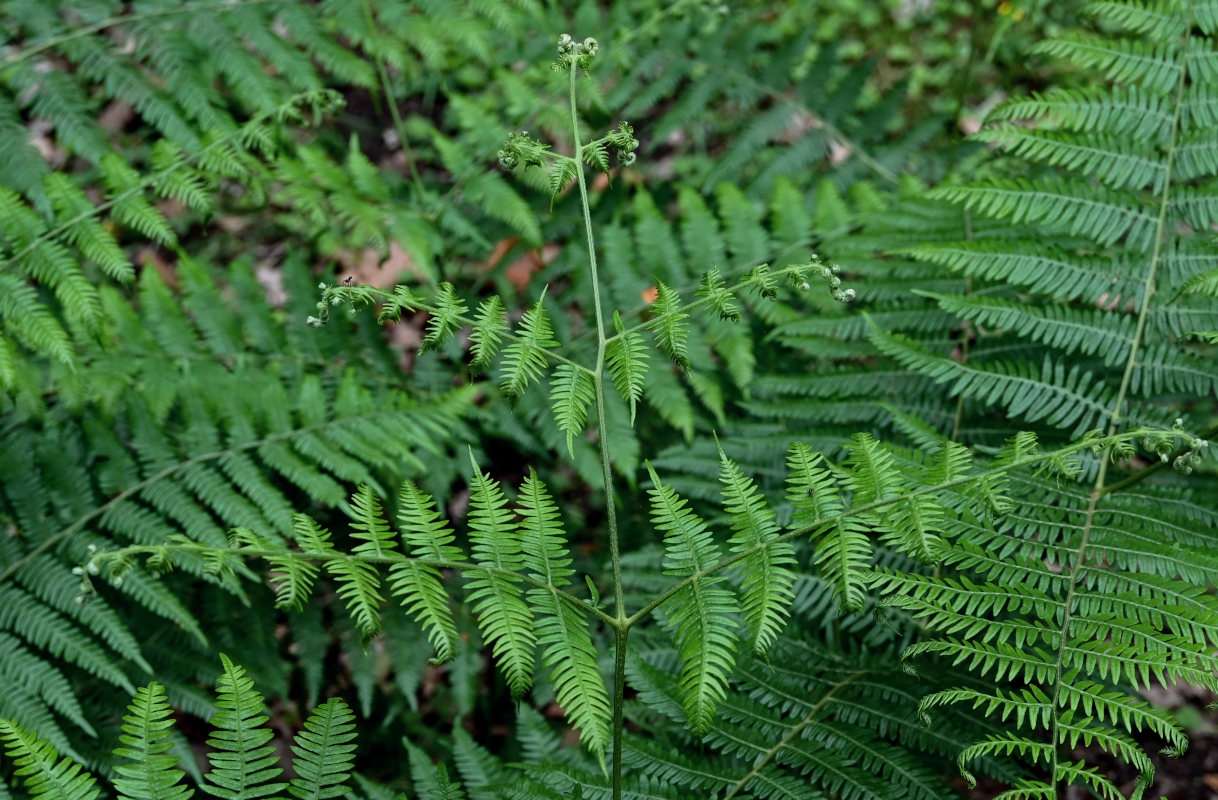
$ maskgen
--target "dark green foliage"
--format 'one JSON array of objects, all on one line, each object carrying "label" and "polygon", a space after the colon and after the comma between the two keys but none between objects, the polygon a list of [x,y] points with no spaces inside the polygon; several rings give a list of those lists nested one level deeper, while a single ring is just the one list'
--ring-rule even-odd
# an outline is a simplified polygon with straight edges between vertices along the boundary
[{"label": "dark green foliage", "polygon": [[[1113,761],[1139,774],[1133,797],[1154,789],[1150,736],[1183,753],[1184,727],[1141,693],[1180,680],[1214,691],[1218,517],[1207,440],[1216,433],[1215,134],[1214,1],[1090,2],[1088,23],[1071,3],[894,4],[865,0],[718,9],[712,4],[365,1],[108,4],[16,0],[0,10],[0,347],[0,739],[0,793],[91,800],[102,791],[78,760],[128,800],[346,796],[351,773],[365,798],[940,798],[979,770],[1008,787],[999,797],[1119,796]],[[195,763],[173,719],[210,719],[210,768]],[[1008,92],[967,144],[955,136]]]}]

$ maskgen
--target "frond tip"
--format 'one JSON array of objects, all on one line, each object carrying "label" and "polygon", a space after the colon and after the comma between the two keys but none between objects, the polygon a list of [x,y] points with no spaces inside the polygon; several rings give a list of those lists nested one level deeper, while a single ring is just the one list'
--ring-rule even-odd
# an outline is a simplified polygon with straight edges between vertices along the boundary
[{"label": "frond tip", "polygon": [[332,698],[315,710],[306,721],[304,728],[297,734],[291,747],[293,754],[293,767],[297,775],[288,786],[289,793],[298,800],[328,800],[346,795],[348,791],[347,782],[356,747],[352,742],[356,737],[353,713],[340,698]]},{"label": "frond tip", "polygon": [[128,708],[129,714],[123,718],[121,742],[125,746],[115,749],[114,754],[131,762],[117,765],[115,769],[114,787],[121,800],[187,800],[195,793],[192,789],[179,784],[185,773],[178,767],[178,757],[167,752],[173,747],[168,733],[173,724],[172,713],[163,686],[155,682],[139,689]]}]

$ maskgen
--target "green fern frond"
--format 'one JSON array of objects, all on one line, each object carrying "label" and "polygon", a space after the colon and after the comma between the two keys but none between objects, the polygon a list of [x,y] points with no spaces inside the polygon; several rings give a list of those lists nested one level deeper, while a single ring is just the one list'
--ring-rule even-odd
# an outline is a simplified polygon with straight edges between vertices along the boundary
[{"label": "green fern frond", "polygon": [[906,337],[886,334],[877,329],[872,331],[872,340],[880,350],[908,366],[930,376],[940,383],[955,380],[950,389],[951,396],[962,393],[990,402],[1001,402],[1011,414],[1021,416],[1030,421],[1044,420],[1053,425],[1072,428],[1075,434],[1092,428],[1111,408],[1111,391],[1090,372],[1084,372],[1078,365],[1068,368],[1046,356],[1041,369],[1019,364],[992,364],[982,369],[930,354]]},{"label": "green fern frond", "polygon": [[505,348],[500,381],[501,388],[509,398],[519,398],[527,387],[539,379],[547,362],[546,349],[559,346],[554,338],[549,316],[544,306],[545,292],[523,316],[517,337]]},{"label": "green fern frond", "polygon": [[626,331],[619,312],[614,311],[614,325],[616,334],[608,343],[606,349],[606,364],[618,393],[627,404],[630,411],[630,424],[634,426],[637,404],[642,396],[647,374],[648,350],[641,334],[636,330]]},{"label": "green fern frond", "polygon": [[741,563],[741,604],[746,638],[755,654],[763,657],[786,623],[794,596],[794,548],[787,542],[775,542],[779,529],[774,517],[753,481],[745,477],[737,465],[720,450],[720,480],[723,485],[723,508],[731,515],[733,533],[728,542],[733,553],[749,553]]},{"label": "green fern frond", "polygon": [[551,379],[550,406],[559,430],[565,435],[569,456],[574,459],[574,438],[583,434],[587,421],[588,411],[594,400],[594,387],[592,379],[587,372],[567,362],[556,367]]},{"label": "green fern frond", "polygon": [[697,270],[715,270],[716,265],[726,262],[727,251],[720,226],[713,212],[707,205],[702,195],[691,187],[683,185],[678,190],[678,201],[681,211],[680,229],[682,249],[689,264]]},{"label": "green fern frond", "polygon": [[460,329],[462,325],[459,319],[468,310],[463,301],[457,296],[451,283],[442,282],[433,301],[434,312],[427,324],[426,333],[420,345],[420,354],[441,348],[456,330]]},{"label": "green fern frond", "polygon": [[[1140,86],[1155,94],[1165,94],[1177,84],[1181,69],[1168,48],[1160,44],[1129,39],[1111,39],[1093,35],[1077,34],[1066,34],[1034,46],[1033,51],[1072,61],[1086,68],[1093,68],[1113,81],[1125,84],[1132,83]],[[1177,15],[1174,24],[1181,24]]]},{"label": "green fern frond", "polygon": [[718,549],[705,524],[671,488],[661,483],[653,468],[648,464],[653,525],[665,535],[664,573],[677,577],[702,576],[686,582],[661,605],[681,658],[681,694],[689,726],[696,735],[709,730],[718,704],[725,698],[728,677],[735,662],[736,639],[730,617],[737,611],[736,598],[730,590],[719,586],[726,578],[719,574],[700,575],[720,558]]},{"label": "green fern frond", "polygon": [[515,523],[506,498],[498,486],[477,467],[471,452],[470,456],[474,469],[469,513],[470,539],[473,557],[485,570],[471,573],[467,598],[478,618],[479,627],[490,644],[514,696],[519,697],[530,685],[533,674],[534,652],[537,640],[531,610],[524,602],[517,578],[524,566],[521,544],[521,534]]},{"label": "green fern frond", "polygon": [[[436,652],[436,659],[441,662],[451,661],[457,651],[459,638],[447,591],[443,587],[440,573],[434,567],[412,560],[405,563],[390,565],[389,579],[394,595],[400,596],[403,607],[423,625]],[[448,562],[465,560],[464,554],[453,542],[456,534],[443,522],[432,497],[422,492],[412,481],[403,482],[399,495],[398,525],[405,547],[414,558]]]},{"label": "green fern frond", "polygon": [[697,292],[698,296],[706,298],[709,305],[722,320],[738,323],[741,318],[740,310],[734,301],[732,293],[726,290],[722,278],[717,269],[711,269],[704,274],[701,284]]},{"label": "green fern frond", "polygon": [[211,720],[213,731],[207,742],[214,750],[207,755],[212,768],[205,776],[207,792],[225,800],[249,800],[276,794],[284,789],[287,784],[271,781],[282,773],[274,747],[269,743],[273,735],[271,730],[262,727],[268,720],[262,698],[243,668],[235,665],[221,653],[223,669],[217,688],[217,713]]},{"label": "green fern frond", "polygon": [[298,800],[326,800],[346,795],[349,791],[347,784],[356,746],[352,743],[356,736],[353,714],[340,698],[332,698],[314,710],[292,741],[293,766],[296,776],[288,783],[288,792]]},{"label": "green fern frond", "polygon": [[349,614],[366,638],[374,636],[381,631],[380,609],[383,601],[380,591],[380,576],[376,568],[367,562],[356,559],[335,559],[326,561],[326,569],[338,582],[337,595],[345,602]]},{"label": "green fern frond", "polygon": [[153,682],[137,691],[128,709],[129,715],[124,717],[123,733],[120,740],[125,747],[116,748],[114,755],[134,763],[122,763],[115,767],[114,787],[121,800],[188,800],[195,791],[179,783],[186,774],[178,767],[178,757],[167,752],[174,746],[169,734],[173,724],[172,711],[162,685]]},{"label": "green fern frond", "polygon": [[993,329],[1008,329],[1018,334],[1070,353],[1079,352],[1089,355],[1100,355],[1110,365],[1127,362],[1136,323],[1135,318],[1129,315],[1051,305],[1034,306],[1002,298],[978,296],[951,296],[919,292],[936,301],[945,311]]},{"label": "green fern frond", "polygon": [[544,485],[531,470],[521,487],[516,511],[521,516],[520,531],[523,565],[549,588],[530,588],[527,595],[537,615],[536,632],[543,666],[553,667],[550,679],[554,685],[557,701],[565,709],[572,724],[581,731],[581,740],[602,761],[610,737],[611,705],[597,662],[597,654],[589,634],[585,614],[567,601],[555,590],[570,585],[571,560],[566,547],[566,536],[561,527],[558,509]]},{"label": "green fern frond", "polygon": [[1142,252],[1150,251],[1157,230],[1156,217],[1138,203],[1134,197],[1114,190],[1094,187],[1080,180],[1051,179],[1035,182],[1019,179],[1010,179],[969,186],[947,187],[933,190],[927,195],[931,198],[957,202],[988,216],[1009,218],[1018,223],[1043,223],[1073,235],[1086,236],[1101,245],[1110,245],[1121,240],[1128,246]]},{"label": "green fern frond", "polygon": [[506,311],[501,299],[496,294],[481,302],[475,315],[473,327],[470,336],[470,349],[472,357],[470,369],[472,375],[476,375],[489,368],[499,350],[503,338],[507,333]]},{"label": "green fern frond", "polygon": [[688,359],[687,342],[689,326],[686,321],[689,315],[683,311],[680,295],[661,281],[657,285],[657,297],[653,304],[655,319],[649,326],[656,339],[658,347],[682,370],[689,371],[691,367]]},{"label": "green fern frond", "polygon": [[396,554],[396,545],[394,541],[394,534],[384,517],[381,501],[369,485],[365,484],[359,487],[357,491],[351,498],[351,506],[354,513],[354,518],[351,524],[351,537],[359,542],[353,549],[353,553],[380,558],[390,554]]},{"label": "green fern frond", "polygon": [[972,274],[990,280],[1015,284],[1059,300],[1093,300],[1105,297],[1138,297],[1141,291],[1140,284],[1130,275],[1128,267],[1119,257],[1104,255],[1081,256],[1048,243],[1031,244],[1023,241],[1000,239],[983,239],[969,242],[948,242],[916,246],[907,251],[910,256],[920,261],[933,261],[955,271],[967,270]]},{"label": "green fern frond", "polygon": [[[319,570],[318,566],[306,558],[299,558],[293,555],[284,557],[269,557],[268,562],[272,568],[277,607],[300,610],[310,595]],[[306,515],[297,514],[292,518],[297,542],[305,554],[318,554],[334,551],[328,541],[329,533]]]},{"label": "green fern frond", "polygon": [[559,159],[554,162],[550,169],[549,188],[551,202],[561,194],[564,189],[576,179],[576,166],[570,159]]},{"label": "green fern frond", "polygon": [[1119,86],[1111,89],[1086,88],[1080,89],[1054,89],[1041,94],[1034,93],[1028,98],[1001,105],[990,114],[990,120],[1035,120],[1038,126],[1087,132],[1102,131],[1114,136],[1124,136],[1136,140],[1161,140],[1171,129],[1172,115],[1165,98],[1136,86]]},{"label": "green fern frond", "polygon": [[15,767],[14,774],[20,777],[32,797],[48,800],[95,800],[100,794],[93,776],[68,757],[58,760],[58,753],[49,743],[37,737],[30,731],[7,719],[0,719],[0,740],[4,741],[6,754],[12,761]]},{"label": "green fern frond", "polygon": [[[790,525],[799,527],[816,526],[810,534],[817,543],[814,560],[827,581],[834,586],[842,609],[860,610],[864,602],[866,575],[871,566],[872,548],[867,529],[861,521],[842,515],[844,505],[830,471],[820,466],[823,458],[804,443],[793,443],[788,453],[788,497],[795,508]],[[864,488],[872,478],[861,471],[857,479]],[[857,442],[856,449],[861,451],[860,460],[867,455],[866,442]],[[888,480],[885,476],[876,476],[872,487],[878,487]]]},{"label": "green fern frond", "polygon": [[1166,166],[1153,157],[1152,150],[1148,143],[1138,143],[1129,148],[1123,139],[1107,136],[1086,137],[1076,134],[1055,134],[1051,132],[1034,131],[1012,124],[1003,124],[984,129],[973,137],[977,140],[996,143],[1011,153],[1030,160],[1077,170],[1082,174],[1096,177],[1111,188],[1136,190],[1148,186],[1158,192],[1166,178]]}]

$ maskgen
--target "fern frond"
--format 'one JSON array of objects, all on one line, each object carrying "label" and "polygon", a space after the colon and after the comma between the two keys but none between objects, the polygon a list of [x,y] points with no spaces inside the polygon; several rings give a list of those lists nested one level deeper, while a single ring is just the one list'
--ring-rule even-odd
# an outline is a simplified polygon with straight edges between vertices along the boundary
[{"label": "fern frond", "polygon": [[520,534],[501,489],[473,463],[472,451],[470,456],[474,469],[469,513],[470,539],[474,560],[488,569],[471,573],[467,598],[478,617],[479,628],[490,644],[514,696],[519,697],[531,683],[536,642],[532,611],[523,601],[516,577],[524,567]]},{"label": "fern frond", "polygon": [[473,327],[470,336],[470,349],[472,357],[470,364],[471,375],[476,375],[489,368],[499,350],[503,338],[508,332],[506,317],[506,311],[501,299],[496,295],[492,295],[481,303],[475,315]]},{"label": "fern frond", "polygon": [[293,754],[293,768],[296,774],[287,787],[290,794],[298,800],[326,800],[346,795],[349,791],[347,785],[356,745],[352,743],[356,736],[353,714],[340,698],[332,698],[313,711],[302,728],[294,737],[291,747]]},{"label": "fern frond", "polygon": [[680,368],[685,371],[690,371],[687,347],[688,325],[686,321],[689,315],[683,311],[680,295],[661,281],[657,281],[657,297],[653,304],[655,319],[649,326],[656,339],[658,347]]},{"label": "fern frond", "polygon": [[[380,577],[376,567],[369,563],[355,558],[326,559],[325,567],[338,583],[337,595],[344,601],[351,616],[366,637],[375,636],[380,630],[380,609],[383,599],[380,594]],[[306,552],[334,553],[328,541],[329,532],[303,515],[298,515],[296,527],[298,542],[304,536]],[[311,584],[312,573],[307,569],[297,565],[284,573],[287,580],[279,585],[283,592],[277,595],[284,604],[302,597]],[[291,580],[295,577],[309,576],[309,584],[292,585]],[[362,546],[367,547],[371,544],[366,542]]]},{"label": "fern frond", "polygon": [[787,496],[795,508],[790,525],[801,527],[816,525],[811,534],[813,541],[817,542],[814,560],[824,576],[835,588],[841,607],[848,610],[860,610],[864,604],[866,573],[871,567],[872,551],[867,529],[859,520],[843,516],[844,505],[830,471],[820,466],[823,458],[804,443],[793,443],[788,453],[787,463],[790,471]]},{"label": "fern frond", "polygon": [[260,727],[269,720],[261,697],[243,668],[235,665],[221,653],[223,669],[217,688],[217,713],[212,719],[213,731],[207,742],[214,750],[207,755],[212,768],[206,775],[206,788],[211,794],[224,800],[250,800],[274,794],[283,790],[287,784],[270,781],[281,774],[274,746],[269,744],[273,735],[270,729]]},{"label": "fern frond", "polygon": [[509,398],[519,398],[527,387],[539,379],[547,362],[546,349],[559,346],[554,337],[549,317],[544,305],[544,293],[523,316],[517,337],[505,348],[500,381],[501,388]]},{"label": "fern frond", "polygon": [[982,369],[930,354],[904,336],[885,334],[877,329],[872,332],[872,340],[880,350],[941,383],[955,379],[950,391],[952,395],[964,393],[990,403],[1001,402],[1011,414],[1021,416],[1030,421],[1044,420],[1053,425],[1072,428],[1076,435],[1093,427],[1111,408],[1111,392],[1089,372],[1084,372],[1078,365],[1068,368],[1046,356],[1041,369],[1017,364],[994,364]]},{"label": "fern frond", "polygon": [[661,483],[653,468],[648,464],[653,525],[665,535],[664,573],[677,577],[701,576],[687,582],[660,606],[673,633],[682,662],[681,677],[681,694],[690,729],[697,735],[706,732],[713,721],[716,707],[725,698],[728,677],[735,663],[736,638],[732,632],[731,618],[738,608],[731,590],[718,586],[726,579],[718,574],[700,575],[719,559],[719,552],[705,524],[671,488]]},{"label": "fern frond", "polygon": [[725,289],[724,283],[717,269],[711,269],[704,274],[701,284],[697,292],[698,296],[706,298],[712,310],[723,320],[738,323],[741,318],[741,313],[733,298],[733,294]]},{"label": "fern frond", "polygon": [[557,701],[566,711],[573,726],[580,729],[581,740],[602,762],[610,737],[611,708],[584,613],[563,598],[557,589],[570,585],[571,560],[566,547],[566,536],[561,527],[558,509],[544,485],[531,470],[521,487],[517,510],[521,517],[520,533],[524,566],[538,579],[546,583],[548,588],[531,588],[527,596],[537,613],[536,632],[543,666],[552,667],[550,679],[554,685]]},{"label": "fern frond", "polygon": [[1131,196],[1109,189],[1094,187],[1080,180],[1050,179],[1035,182],[1019,179],[1010,179],[969,186],[954,186],[931,190],[928,197],[961,203],[988,216],[1009,218],[1018,223],[1043,223],[1074,235],[1086,236],[1101,245],[1109,245],[1121,240],[1128,246],[1142,252],[1149,252],[1157,230],[1156,217],[1143,207]]},{"label": "fern frond", "polygon": [[1069,60],[1086,68],[1094,68],[1116,83],[1140,85],[1151,93],[1162,95],[1167,93],[1178,81],[1181,68],[1170,49],[1160,44],[1129,39],[1111,39],[1093,35],[1077,34],[1064,34],[1056,38],[1040,43],[1032,48],[1034,52],[1038,52]]},{"label": "fern frond", "polygon": [[619,312],[614,311],[614,326],[617,334],[608,342],[606,349],[606,364],[618,393],[627,404],[630,411],[630,423],[633,427],[638,402],[642,396],[647,374],[648,351],[642,336],[637,330],[626,331]]},{"label": "fern frond", "polygon": [[976,140],[997,143],[1012,154],[1034,161],[1076,170],[1082,174],[1096,177],[1115,190],[1127,189],[1136,190],[1149,186],[1154,192],[1160,189],[1166,177],[1166,166],[1155,158],[1148,143],[1133,143],[1132,147],[1119,138],[1107,136],[1086,137],[1076,134],[1056,134],[1050,131],[1034,131],[1012,124],[1003,124],[984,129],[973,136]]},{"label": "fern frond", "polygon": [[745,477],[737,465],[720,450],[720,480],[723,485],[723,508],[731,515],[733,533],[729,541],[732,552],[750,553],[741,563],[742,582],[741,601],[745,635],[754,653],[763,657],[786,623],[794,597],[794,548],[787,542],[775,542],[779,529],[774,517],[753,481]]},{"label": "fern frond", "polygon": [[167,752],[174,746],[169,734],[173,724],[172,711],[162,685],[154,682],[139,689],[128,708],[129,715],[124,717],[122,744],[127,746],[118,748],[113,752],[116,756],[130,760],[133,764],[126,763],[115,766],[114,788],[121,800],[188,800],[195,791],[179,783],[186,774],[178,767],[178,757]]},{"label": "fern frond", "polygon": [[[449,600],[439,572],[434,567],[413,560],[389,566],[389,579],[394,595],[400,596],[403,607],[423,625],[436,652],[436,659],[441,662],[450,661],[457,653],[459,638]],[[456,534],[443,522],[432,497],[422,492],[413,482],[405,481],[399,493],[398,525],[405,546],[414,558],[441,561],[464,561],[466,556],[453,542]]]},{"label": "fern frond", "polygon": [[444,345],[454,332],[462,327],[459,318],[468,311],[463,301],[457,296],[451,283],[443,282],[437,291],[433,303],[434,313],[428,321],[425,335],[420,345],[420,354],[439,349]]},{"label": "fern frond", "polygon": [[933,261],[955,271],[967,270],[972,274],[997,282],[1012,283],[1059,300],[1095,300],[1104,296],[1137,298],[1141,291],[1140,284],[1128,274],[1126,266],[1119,257],[1104,255],[1081,256],[1048,243],[1031,244],[1023,241],[1002,239],[982,239],[968,242],[947,242],[915,246],[907,251],[910,256],[920,261]]},{"label": "fern frond", "polygon": [[587,421],[588,411],[594,400],[594,387],[592,379],[587,372],[568,363],[563,363],[556,368],[551,379],[550,406],[559,430],[565,435],[569,456],[574,459],[574,438],[583,434]]},{"label": "fern frond", "polygon": [[32,797],[48,800],[95,800],[100,794],[93,776],[69,757],[58,760],[58,753],[49,743],[36,737],[34,733],[7,719],[0,719],[0,740],[4,741],[6,754],[15,765],[14,774],[20,777]]}]

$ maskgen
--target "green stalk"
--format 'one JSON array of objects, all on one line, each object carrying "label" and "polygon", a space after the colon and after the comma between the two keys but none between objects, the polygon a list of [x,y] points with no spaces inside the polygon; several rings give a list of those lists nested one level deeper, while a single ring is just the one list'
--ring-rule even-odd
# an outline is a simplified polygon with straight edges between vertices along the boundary
[{"label": "green stalk", "polygon": [[[1143,295],[1137,321],[1120,387],[1109,413],[1108,436],[1114,436],[1117,432],[1131,384],[1146,326],[1152,298],[1156,290],[1157,271],[1161,260],[1164,239],[1167,232],[1167,219],[1171,196],[1174,159],[1179,142],[1182,107],[1187,72],[1185,65],[1188,55],[1188,36],[1180,49],[1179,77],[1176,89],[1173,118],[1167,146],[1163,180],[1154,243],[1143,284]],[[1100,496],[1107,493],[1106,480],[1112,451],[1111,447],[1104,449],[1090,496],[1079,543],[1070,573],[1057,654],[1051,703],[1051,755],[1049,778],[1054,796],[1058,795],[1058,781],[1056,773],[1059,763],[1060,720],[1059,699],[1063,683],[1062,672],[1072,616],[1072,605],[1087,551]]]},{"label": "green stalk", "polygon": [[611,788],[613,800],[622,800],[622,743],[624,724],[624,694],[626,650],[629,625],[625,611],[618,528],[605,408],[605,361],[607,342],[599,289],[600,285],[587,189],[584,171],[576,99],[577,64],[573,61],[569,67],[569,103],[574,145],[573,157],[580,194],[587,244],[597,335],[597,354],[593,373],[596,401],[598,444],[601,460],[609,535],[615,609],[615,656],[612,729]]}]

